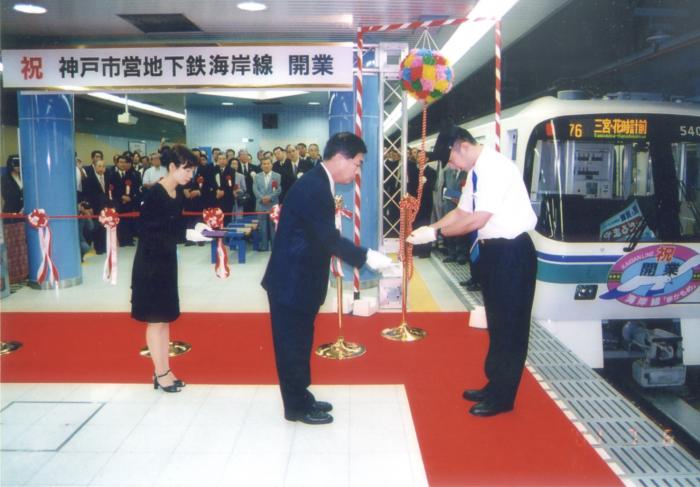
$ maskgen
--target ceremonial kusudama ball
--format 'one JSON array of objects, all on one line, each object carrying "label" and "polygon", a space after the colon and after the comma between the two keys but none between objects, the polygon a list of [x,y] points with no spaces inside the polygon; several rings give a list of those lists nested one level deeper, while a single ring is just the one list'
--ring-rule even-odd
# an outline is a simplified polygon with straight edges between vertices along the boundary
[{"label": "ceremonial kusudama ball", "polygon": [[401,77],[403,89],[420,101],[429,104],[445,95],[451,89],[453,81],[453,70],[448,60],[438,51],[427,49],[412,49],[401,63]]}]

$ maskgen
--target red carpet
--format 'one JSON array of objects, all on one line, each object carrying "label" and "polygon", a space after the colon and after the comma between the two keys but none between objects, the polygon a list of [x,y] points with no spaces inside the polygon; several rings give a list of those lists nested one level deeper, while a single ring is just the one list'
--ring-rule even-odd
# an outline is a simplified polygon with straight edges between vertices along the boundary
[{"label": "red carpet", "polygon": [[[314,357],[312,363],[314,384],[405,384],[430,485],[435,487],[508,485],[529,486],[600,486],[622,484],[527,372],[523,378],[514,412],[490,418],[475,418],[467,413],[469,403],[460,398],[464,387],[480,387],[484,382],[482,365],[487,345],[487,332],[467,328],[465,313],[414,313],[409,316],[409,324],[427,329],[429,338],[415,343],[393,343],[380,337],[381,329],[399,324],[399,314],[379,314],[369,318],[347,317],[344,322],[346,340],[363,343],[369,351],[363,358],[345,361],[332,361]],[[25,344],[20,351],[0,358],[0,380],[6,382],[148,382],[152,371],[150,361],[137,355],[144,342],[144,325],[131,321],[126,313],[3,313],[0,335],[4,341],[16,340]],[[275,384],[276,378],[268,314],[219,314],[193,313],[184,315],[171,327],[172,339],[191,342],[193,351],[173,360],[178,374],[191,383],[222,384]],[[334,341],[338,332],[336,315],[324,314],[317,320],[316,344]]]}]

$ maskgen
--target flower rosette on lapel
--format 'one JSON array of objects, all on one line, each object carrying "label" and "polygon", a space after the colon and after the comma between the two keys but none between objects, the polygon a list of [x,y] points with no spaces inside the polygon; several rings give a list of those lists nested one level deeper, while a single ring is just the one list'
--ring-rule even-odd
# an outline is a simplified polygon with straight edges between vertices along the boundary
[{"label": "flower rosette on lapel", "polygon": [[230,174],[226,176],[226,181],[227,185],[229,188],[233,187],[232,177]]},{"label": "flower rosette on lapel", "polygon": [[281,210],[281,205],[279,204],[275,204],[271,209],[269,213],[270,220],[273,222],[276,231],[278,226]]},{"label": "flower rosette on lapel", "polygon": [[[228,254],[223,244],[223,237],[217,237],[217,245],[215,271],[218,278],[228,278],[230,275],[230,271],[228,259]],[[217,208],[206,208],[202,214],[204,223],[214,230],[222,228],[224,215],[221,209]]]},{"label": "flower rosette on lapel", "polygon": [[98,220],[101,225],[106,229],[106,257],[103,270],[103,280],[113,285],[117,284],[117,253],[118,249],[117,234],[117,226],[120,220],[118,214],[114,208],[105,208],[101,210]]},{"label": "flower rosette on lapel", "polygon": [[109,184],[108,189],[108,197],[110,201],[113,200],[113,194],[114,186],[113,184]]},{"label": "flower rosette on lapel", "polygon": [[[353,215],[351,211],[343,207],[343,199],[342,195],[337,195],[335,198],[335,226],[338,231],[342,233],[342,217],[352,219]],[[331,258],[331,271],[335,277],[343,277],[344,275],[342,268],[342,261],[334,255]]]},{"label": "flower rosette on lapel", "polygon": [[37,230],[38,234],[41,253],[41,263],[37,271],[37,282],[40,286],[48,276],[49,283],[58,286],[59,277],[59,273],[52,259],[51,242],[51,231],[48,225],[49,219],[44,209],[34,209],[27,217],[29,224]]},{"label": "flower rosette on lapel", "polygon": [[132,181],[130,179],[126,179],[125,182],[125,194],[126,196],[130,196],[131,192]]},{"label": "flower rosette on lapel", "polygon": [[200,175],[196,177],[196,183],[197,183],[199,190],[201,190],[203,186],[204,181],[204,177]]},{"label": "flower rosette on lapel", "polygon": [[271,182],[271,186],[273,190],[277,189],[278,185],[276,180],[272,180]]}]

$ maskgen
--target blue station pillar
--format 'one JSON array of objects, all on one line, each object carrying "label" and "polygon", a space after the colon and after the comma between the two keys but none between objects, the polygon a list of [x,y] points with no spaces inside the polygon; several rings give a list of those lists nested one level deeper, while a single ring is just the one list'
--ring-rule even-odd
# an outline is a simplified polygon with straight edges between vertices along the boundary
[{"label": "blue station pillar", "polygon": [[[361,182],[361,229],[360,234],[362,246],[377,250],[379,239],[379,191],[380,162],[377,157],[379,153],[379,78],[377,73],[363,75],[363,138],[368,150],[364,160]],[[354,92],[331,92],[329,107],[329,136],[342,131],[354,132],[354,113],[355,107]],[[354,183],[344,185],[336,185],[336,193],[343,196],[345,208],[354,212]],[[361,288],[376,286],[378,279],[378,275],[364,267],[360,274]],[[343,218],[343,235],[352,240],[354,236],[352,219]],[[344,263],[344,282],[352,287],[353,277],[353,269]]]},{"label": "blue station pillar", "polygon": [[[33,94],[18,94],[20,156],[24,195],[24,210],[27,215],[37,208],[44,209],[49,218],[49,225],[52,235],[51,241],[52,259],[59,273],[59,287],[64,288],[82,283],[77,219],[53,219],[53,215],[73,215],[77,214],[74,136],[74,112],[73,95]],[[30,286],[47,290],[51,287],[47,278],[40,287],[36,281],[37,272],[42,262],[42,254],[37,230],[27,224],[27,233]]]}]

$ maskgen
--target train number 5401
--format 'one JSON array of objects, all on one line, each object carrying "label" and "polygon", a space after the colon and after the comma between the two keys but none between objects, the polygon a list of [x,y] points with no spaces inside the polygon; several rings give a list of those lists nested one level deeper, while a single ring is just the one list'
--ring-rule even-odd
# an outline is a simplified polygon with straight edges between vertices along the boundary
[{"label": "train number 5401", "polygon": [[683,136],[690,136],[694,137],[696,136],[700,137],[700,126],[696,126],[688,125],[690,126],[682,125],[680,127],[680,135]]}]

